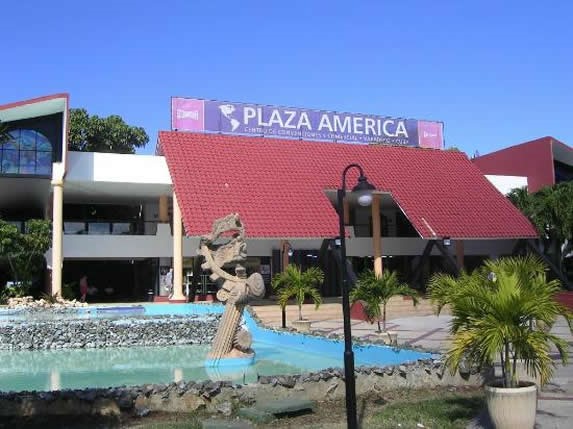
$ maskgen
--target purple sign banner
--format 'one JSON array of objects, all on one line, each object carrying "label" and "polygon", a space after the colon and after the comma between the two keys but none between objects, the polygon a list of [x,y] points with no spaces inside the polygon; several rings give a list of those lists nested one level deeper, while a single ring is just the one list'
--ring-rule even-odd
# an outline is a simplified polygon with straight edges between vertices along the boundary
[{"label": "purple sign banner", "polygon": [[225,102],[190,98],[172,97],[172,130],[180,131],[209,132],[254,135],[282,138],[335,141],[357,144],[383,144],[444,149],[443,122],[427,121],[379,116],[304,109],[242,103]]}]

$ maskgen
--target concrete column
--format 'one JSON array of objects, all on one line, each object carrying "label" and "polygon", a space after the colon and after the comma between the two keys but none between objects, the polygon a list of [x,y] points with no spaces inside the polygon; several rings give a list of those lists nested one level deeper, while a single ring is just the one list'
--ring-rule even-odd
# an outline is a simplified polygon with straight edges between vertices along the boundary
[{"label": "concrete column", "polygon": [[169,221],[168,204],[168,196],[166,195],[161,195],[159,198],[159,222],[164,223],[168,223]]},{"label": "concrete column", "polygon": [[173,195],[173,295],[170,300],[177,301],[185,300],[185,297],[183,293],[183,263],[182,244],[183,240],[182,217],[180,208],[175,193]]},{"label": "concrete column", "polygon": [[464,267],[464,241],[462,240],[455,240],[456,263],[458,268],[458,269],[462,270]]},{"label": "concrete column", "polygon": [[51,294],[61,296],[62,280],[63,254],[63,182],[61,179],[52,181],[53,194],[52,211],[52,269]]},{"label": "concrete column", "polygon": [[282,266],[282,272],[286,269],[289,264],[289,257],[288,252],[290,248],[289,242],[285,240],[281,240],[281,246]]},{"label": "concrete column", "polygon": [[377,277],[381,277],[383,270],[382,258],[381,241],[381,234],[380,211],[380,196],[375,194],[373,196],[371,210],[373,230],[373,235],[372,239],[373,243],[374,270]]}]

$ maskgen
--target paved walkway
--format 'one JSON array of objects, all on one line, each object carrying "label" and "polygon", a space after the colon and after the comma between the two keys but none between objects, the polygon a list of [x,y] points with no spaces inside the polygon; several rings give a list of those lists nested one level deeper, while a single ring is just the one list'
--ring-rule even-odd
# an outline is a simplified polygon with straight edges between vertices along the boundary
[{"label": "paved walkway", "polygon": [[[449,322],[452,318],[448,315],[442,315],[438,317],[432,314],[429,306],[421,305],[414,310],[410,305],[407,309],[398,302],[388,313],[387,329],[398,332],[398,343],[419,346],[432,351],[445,351],[450,343],[449,334]],[[539,396],[536,429],[569,429],[573,427],[573,365],[563,367],[559,362],[554,375],[550,383],[542,388]],[[306,303],[303,307],[303,316],[313,321],[312,329],[326,334],[331,333],[343,334],[343,325],[341,304],[336,302],[323,304],[318,310],[314,311],[314,306]],[[280,326],[281,320],[281,312],[278,304],[262,304],[252,307],[263,323],[269,326]],[[377,326],[358,320],[352,320],[352,337],[366,338],[375,336]],[[560,319],[551,331],[569,342],[570,357],[573,361],[573,336],[569,331],[564,319]],[[469,427],[473,429],[487,428],[488,424],[481,415]],[[298,317],[298,309],[295,305],[287,307],[287,321]]]}]

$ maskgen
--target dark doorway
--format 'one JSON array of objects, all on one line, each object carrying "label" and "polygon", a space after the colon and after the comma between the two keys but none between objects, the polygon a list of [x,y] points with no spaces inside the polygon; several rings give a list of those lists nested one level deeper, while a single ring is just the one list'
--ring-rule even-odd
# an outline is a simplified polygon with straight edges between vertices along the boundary
[{"label": "dark doorway", "polygon": [[88,293],[87,302],[128,302],[145,301],[148,288],[153,290],[155,283],[154,260],[150,259],[143,260],[79,260],[65,261],[63,271],[63,284],[68,286],[75,298],[79,300],[79,279],[86,274],[88,278],[88,284],[91,289]]}]

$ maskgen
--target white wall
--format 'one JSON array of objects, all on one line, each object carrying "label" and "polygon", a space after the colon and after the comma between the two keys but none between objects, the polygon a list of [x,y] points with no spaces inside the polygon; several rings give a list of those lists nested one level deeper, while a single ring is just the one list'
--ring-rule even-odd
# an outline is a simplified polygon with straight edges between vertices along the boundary
[{"label": "white wall", "polygon": [[527,177],[517,176],[490,175],[489,175],[484,175],[498,190],[501,194],[507,195],[512,189],[526,187],[527,189]]},{"label": "white wall", "polygon": [[[169,224],[159,224],[157,236],[105,235],[64,235],[64,258],[87,259],[131,258],[172,257],[173,253],[173,246]],[[382,255],[403,255],[416,256],[422,254],[427,242],[419,238],[406,238],[382,237]],[[510,254],[515,240],[473,240],[464,242],[464,255],[493,255]],[[272,250],[280,248],[280,240],[265,239],[257,240],[247,240],[247,252],[249,256],[271,256]],[[347,255],[363,257],[373,255],[371,238],[351,238],[346,240]],[[320,249],[323,240],[289,240],[294,249]],[[183,253],[185,257],[196,256],[199,243],[199,239],[186,237],[183,241]],[[454,253],[453,240],[450,252]],[[439,254],[436,248],[431,254]]]},{"label": "white wall", "polygon": [[131,183],[135,184],[144,183],[171,184],[171,180],[164,156],[117,154],[85,152],[79,152],[69,151],[68,156],[68,170],[66,180],[74,182],[98,182]]}]

